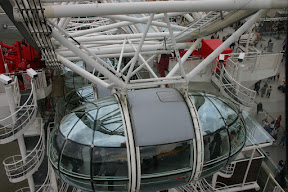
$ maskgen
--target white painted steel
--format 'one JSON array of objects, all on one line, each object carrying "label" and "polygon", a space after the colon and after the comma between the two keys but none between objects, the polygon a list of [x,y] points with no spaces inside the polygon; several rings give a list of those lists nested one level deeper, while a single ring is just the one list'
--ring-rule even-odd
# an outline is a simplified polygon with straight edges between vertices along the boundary
[{"label": "white painted steel", "polygon": [[94,16],[112,15],[123,14],[136,14],[147,13],[180,12],[210,11],[225,11],[245,9],[269,9],[273,8],[275,9],[279,8],[280,9],[288,7],[288,2],[285,0],[197,0],[193,1],[168,1],[146,2],[137,2],[115,3],[104,3],[69,5],[58,5],[44,6],[44,14],[47,18],[60,17],[71,17]]},{"label": "white painted steel", "polygon": [[[149,19],[145,28],[145,30],[139,44],[134,56],[132,59],[132,61],[130,67],[128,71],[126,81],[125,80],[126,84],[130,79],[132,71],[134,68],[135,64],[138,59],[139,54],[141,50],[145,39],[151,24],[154,16],[154,14],[151,14]],[[129,44],[131,42],[130,40]],[[132,48],[134,49],[133,46]]]},{"label": "white painted steel", "polygon": [[121,67],[122,57],[123,59],[124,48],[127,40],[125,39],[123,42],[122,48],[121,51],[119,60],[117,66],[117,72],[119,72]]},{"label": "white painted steel", "polygon": [[[75,37],[75,39],[79,42],[101,41],[114,40],[121,40],[130,39],[131,41],[134,39],[140,39],[143,35],[143,33],[140,33],[136,34],[125,34],[107,35],[87,36]],[[169,37],[169,32],[149,33],[151,32],[147,33],[146,38],[156,39],[163,40],[163,37]],[[174,34],[176,35],[180,33],[180,32],[175,31]]]},{"label": "white painted steel", "polygon": [[[148,63],[139,52],[139,57],[144,64],[148,70],[152,75],[154,78],[158,78],[154,71],[153,70]],[[136,51],[136,48],[135,47],[129,39],[128,41],[131,46],[132,46],[135,51]],[[136,74],[138,72],[134,72],[136,71],[136,69],[132,72],[131,73],[131,77],[132,75],[132,74]]]},{"label": "white painted steel", "polygon": [[[45,152],[45,135],[43,129],[44,124],[43,123],[41,118],[41,130],[40,137],[36,145],[32,151],[27,155],[23,158],[19,155],[12,156],[5,159],[4,159],[3,163],[6,173],[8,177],[9,181],[13,183],[22,181],[30,177],[37,171],[41,164],[44,158]],[[30,189],[31,191],[31,187],[29,185]]]},{"label": "white painted steel", "polygon": [[[127,16],[120,15],[114,16],[110,16],[110,15],[108,16],[104,16],[108,18],[118,19],[124,21],[129,21],[135,23],[142,23],[146,24],[147,22],[147,21],[146,17],[142,18],[138,18]],[[168,27],[166,23],[156,21],[152,21],[151,24],[152,25],[160,27]],[[176,25],[171,25],[171,28],[174,29],[183,30],[187,28],[182,26]],[[176,15],[179,15],[179,13],[175,13],[177,14],[173,14]],[[168,15],[171,16],[172,14]],[[160,19],[159,15],[158,18]],[[158,14],[161,15],[163,14]],[[153,20],[155,20],[154,18]]]},{"label": "white painted steel", "polygon": [[127,150],[128,159],[129,171],[129,190],[127,191],[134,192],[135,192],[137,180],[137,167],[139,162],[137,162],[136,157],[137,156],[136,153],[135,149],[136,149],[133,132],[131,122],[130,116],[128,108],[127,96],[125,94],[121,94],[116,97],[119,102],[120,109],[123,119],[124,117],[123,123],[124,129],[126,134]]},{"label": "white painted steel", "polygon": [[194,148],[196,148],[196,155],[194,159],[195,163],[196,161],[196,165],[194,168],[191,176],[190,181],[194,180],[198,180],[200,177],[202,172],[204,161],[204,145],[203,141],[202,128],[200,123],[200,119],[199,119],[197,110],[195,106],[189,97],[187,90],[184,95],[185,100],[189,108],[189,109],[192,119],[193,122],[195,135],[196,145]]},{"label": "white painted steel", "polygon": [[134,75],[139,71],[145,66],[146,66],[146,62],[149,66],[149,62],[150,62],[155,58],[157,54],[155,54],[151,56],[148,60],[144,62],[140,65],[139,66],[139,67],[134,70],[131,74],[132,77]]},{"label": "white painted steel", "polygon": [[[32,86],[32,89],[30,94],[27,100],[22,106],[9,116],[4,118],[0,120],[0,124],[3,126],[0,128],[1,134],[0,144],[5,144],[10,142],[16,139],[24,133],[30,126],[34,121],[37,113],[37,105],[34,98],[36,96],[34,92],[35,87],[33,83],[34,82],[31,82]],[[23,120],[24,116],[28,117]],[[17,114],[21,114],[18,116],[17,118]],[[13,119],[15,116],[15,122]],[[28,102],[31,101],[31,103]]]},{"label": "white painted steel", "polygon": [[108,88],[110,85],[106,82],[100,79],[94,75],[90,73],[84,69],[83,69],[79,67],[75,64],[63,57],[57,54],[57,57],[60,62],[64,65],[69,68],[73,71],[86,79],[95,84],[99,84],[104,87]]},{"label": "white painted steel", "polygon": [[[113,46],[94,49],[90,49],[91,52],[99,56],[99,55],[110,54],[115,54],[120,55],[120,53],[122,49],[122,45],[113,45]],[[161,43],[157,43],[159,44],[151,45],[143,45],[141,49],[141,53],[144,51],[148,52],[149,51],[165,51],[173,49],[171,48],[173,47],[169,44],[165,45]],[[72,51],[71,46],[70,48],[67,44],[67,47],[69,47],[70,51],[57,51],[57,53],[64,57],[70,57],[81,56]],[[191,43],[178,43],[177,45],[178,49],[184,49],[188,48],[193,44]],[[131,53],[131,52],[135,54],[135,52],[133,48],[129,45],[125,45],[124,52],[125,53]],[[74,46],[76,46],[71,42],[69,41],[70,44]]]},{"label": "white painted steel", "polygon": [[246,31],[264,14],[268,11],[266,10],[259,10],[257,13],[252,16],[236,31],[224,42],[214,51],[196,67],[188,74],[187,73],[187,78],[190,79],[191,79],[208,65],[228,47],[234,42]]},{"label": "white painted steel", "polygon": [[[73,53],[77,55],[84,61],[91,66],[95,68],[102,74],[109,79],[114,83],[119,86],[119,87],[124,88],[125,86],[124,82],[117,77],[108,70],[105,68],[100,64],[91,58],[85,53],[80,49],[72,43],[70,42],[64,37],[53,29],[52,30],[51,36],[53,37],[62,44],[66,47],[70,49]],[[65,63],[67,64],[68,62],[67,58]],[[62,61],[64,60],[63,56],[62,58],[61,57]],[[59,54],[57,57],[59,61]],[[77,70],[79,68],[74,68]],[[96,78],[95,80],[97,81]],[[78,71],[74,71],[76,72]]]},{"label": "white painted steel", "polygon": [[[201,41],[201,37],[200,39],[197,39],[191,46],[183,56],[182,55],[181,62],[184,63],[191,54],[197,47]],[[170,77],[174,75],[177,71],[179,68],[179,64],[177,63],[173,68],[167,75],[166,77]]]},{"label": "white painted steel", "polygon": [[172,44],[174,51],[175,52],[178,63],[178,67],[179,66],[182,77],[184,77],[186,81],[186,79],[185,72],[183,67],[179,52],[179,50],[176,45],[176,41],[174,36],[173,31],[171,27],[171,26],[167,13],[163,14],[165,15],[164,19],[167,24],[168,30],[169,31],[172,42]]}]

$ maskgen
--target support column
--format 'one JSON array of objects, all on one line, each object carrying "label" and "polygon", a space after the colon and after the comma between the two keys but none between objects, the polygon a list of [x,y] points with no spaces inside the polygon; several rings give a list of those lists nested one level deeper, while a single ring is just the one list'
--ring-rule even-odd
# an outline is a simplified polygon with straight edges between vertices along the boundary
[{"label": "support column", "polygon": [[[22,134],[19,138],[18,136],[18,143],[22,159],[24,159],[25,158],[27,153],[26,149],[26,145],[25,144],[23,135]],[[30,191],[30,192],[34,192],[35,190],[35,186],[33,177],[31,174],[31,176],[27,178]],[[24,162],[25,164],[25,161]]]}]

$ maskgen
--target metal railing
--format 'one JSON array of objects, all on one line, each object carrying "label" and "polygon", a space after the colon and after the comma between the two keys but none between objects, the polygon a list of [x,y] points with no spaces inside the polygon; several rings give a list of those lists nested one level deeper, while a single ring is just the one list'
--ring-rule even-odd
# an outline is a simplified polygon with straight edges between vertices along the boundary
[{"label": "metal railing", "polygon": [[13,80],[13,84],[10,86],[12,86],[12,90],[14,98],[14,99],[16,106],[19,106],[20,104],[21,95],[20,92],[19,84],[17,76],[15,76]]},{"label": "metal railing", "polygon": [[16,136],[22,135],[27,128],[28,130],[29,126],[28,125],[32,123],[36,117],[37,109],[36,96],[34,92],[35,87],[33,81],[31,82],[32,86],[31,92],[25,103],[16,111],[9,116],[5,118],[0,120],[0,125],[2,125],[2,127],[0,127],[0,143],[4,144],[12,141],[18,137]]},{"label": "metal railing", "polygon": [[[50,184],[51,186],[50,177],[50,173],[48,172],[45,180],[43,184],[41,185],[39,185],[35,186],[36,191],[34,192],[51,192],[51,188]],[[30,192],[30,188],[29,187],[25,187],[20,189],[19,189],[16,191],[14,192]]]},{"label": "metal railing", "polygon": [[256,95],[256,91],[250,89],[242,85],[235,80],[224,67],[218,67],[220,66],[216,64],[216,68],[213,75],[218,79],[221,87],[221,89],[223,89],[229,97],[231,97],[235,102],[248,107],[252,107],[253,104],[254,106],[254,102]]},{"label": "metal railing", "polygon": [[284,191],[280,185],[278,183],[273,177],[270,173],[267,179],[264,187],[262,191],[263,192],[284,192]]},{"label": "metal railing", "polygon": [[[19,80],[18,76],[19,77],[21,76],[23,80],[23,84],[25,89],[31,89],[31,78],[27,73],[27,71],[20,71],[16,73],[6,73],[4,74],[12,78],[15,82],[15,88],[13,87],[15,90],[14,92],[18,90],[19,91],[19,95],[20,97],[19,82],[15,79]],[[36,70],[37,74],[38,72],[38,77],[34,79],[35,83],[35,87],[36,89],[40,89],[45,88],[51,84],[52,84],[52,82],[51,78],[48,79],[46,75],[47,70],[43,69],[39,70]],[[18,87],[16,85],[17,83]]]},{"label": "metal railing", "polygon": [[3,162],[5,170],[9,180],[12,182],[18,182],[25,179],[32,174],[37,171],[43,160],[45,153],[45,134],[43,128],[43,123],[41,118],[41,130],[40,137],[35,147],[26,157],[22,158],[22,156],[21,155],[17,155],[6,158]]}]

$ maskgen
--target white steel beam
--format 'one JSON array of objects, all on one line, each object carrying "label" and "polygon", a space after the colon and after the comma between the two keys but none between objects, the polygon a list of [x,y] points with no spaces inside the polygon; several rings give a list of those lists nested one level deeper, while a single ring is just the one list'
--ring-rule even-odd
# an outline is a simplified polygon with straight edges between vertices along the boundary
[{"label": "white steel beam", "polygon": [[124,49],[126,42],[126,40],[123,41],[122,49],[120,55],[120,56],[117,67],[117,72],[119,72],[121,67],[122,57],[123,57]]},{"label": "white steel beam", "polygon": [[58,54],[57,53],[57,57],[60,62],[64,65],[69,68],[76,73],[88,80],[92,83],[97,84],[99,84],[106,88],[108,88],[110,85],[106,82],[100,79],[94,75],[83,69],[84,68],[79,67],[75,64],[63,57]]},{"label": "white steel beam", "polygon": [[180,69],[180,71],[182,75],[182,77],[186,79],[185,74],[185,73],[182,63],[179,52],[179,50],[176,45],[176,41],[174,36],[173,31],[171,27],[171,25],[168,17],[166,13],[165,14],[164,13],[165,17],[164,19],[167,24],[168,28],[170,34],[173,47],[174,51],[175,52],[178,63],[178,65]]},{"label": "white steel beam", "polygon": [[[155,77],[153,78],[158,78],[154,71],[153,70],[149,65],[147,61],[146,63],[146,61],[140,53],[139,52],[139,57],[145,65],[150,73]],[[128,40],[128,41],[135,51],[137,51],[135,46],[134,46],[130,40]],[[133,73],[131,73],[131,77],[132,75]],[[137,72],[134,73],[135,75],[136,73]]]},{"label": "white steel beam", "polygon": [[[131,39],[129,40],[136,39],[140,39],[143,35],[143,33],[138,33],[140,34],[125,34],[107,35],[102,35],[87,37],[86,36],[80,37],[75,37],[76,40],[80,42],[100,41],[113,40],[118,40]],[[146,38],[160,39],[163,40],[163,37],[168,37],[170,36],[169,32],[157,32],[155,33],[147,33]],[[175,36],[176,35],[180,34],[180,32],[174,32]]]},{"label": "white steel beam", "polygon": [[[200,39],[197,39],[191,46],[183,56],[181,59],[181,62],[184,63],[191,54],[194,51],[201,41],[201,37]],[[174,76],[174,75],[177,71],[179,68],[179,63],[176,63],[176,64],[170,71],[167,75],[166,77],[170,77]]]},{"label": "white steel beam", "polygon": [[[99,49],[99,48],[94,49],[90,49],[90,51],[97,55],[112,54],[120,54],[120,53],[122,49],[122,45],[115,45],[108,47]],[[168,50],[172,50],[171,45],[167,44],[165,48],[165,45],[158,43],[160,44],[150,45],[143,45],[141,49],[141,52],[155,51]],[[56,52],[65,57],[74,57],[76,54],[71,51],[70,51],[58,51]],[[180,43],[182,44],[177,44],[177,48],[180,49],[184,49],[188,48],[193,44],[191,43]],[[133,48],[129,45],[125,45],[124,52],[124,53],[128,53],[135,52]],[[74,45],[73,43],[69,41],[72,45]],[[70,47],[68,48],[71,50]]]},{"label": "white steel beam", "polygon": [[246,31],[264,14],[268,11],[267,10],[262,9],[252,16],[236,31],[223,43],[207,57],[200,63],[188,74],[187,73],[187,78],[190,80],[197,74],[202,70],[208,65],[218,56],[228,47],[234,42]]},{"label": "white steel beam", "polygon": [[[102,31],[111,29],[118,28],[134,24],[134,22],[128,21],[121,21],[123,22],[119,22],[108,25],[86,30],[73,33],[72,36],[75,37],[80,36],[97,32],[101,32]],[[149,19],[149,17],[146,17],[138,19],[138,21],[144,22],[146,23]],[[154,19],[160,19],[164,17],[164,14],[157,14]],[[180,13],[170,13],[167,15],[171,16],[175,16],[181,14],[182,14],[182,12]],[[183,27],[179,26],[178,29],[185,29],[187,28]],[[113,4],[111,3],[110,3],[108,4]]]},{"label": "white steel beam", "polygon": [[[131,73],[131,76],[135,75],[137,72],[145,66],[145,62],[143,62],[142,64]],[[151,56],[146,62],[147,63],[149,64],[150,61],[154,59],[157,54],[155,54]]]},{"label": "white steel beam", "polygon": [[195,0],[193,1],[168,1],[146,2],[105,3],[84,4],[70,5],[54,5],[44,6],[44,14],[47,18],[62,17],[71,17],[94,16],[112,15],[125,14],[131,14],[152,13],[175,12],[184,12],[207,11],[224,11],[246,9],[282,9],[288,7],[288,0]]},{"label": "white steel beam", "polygon": [[[116,15],[114,16],[104,16],[107,18],[111,18],[120,20],[125,21],[129,21],[135,23],[144,23],[146,24],[147,22],[145,18],[144,19],[142,18],[137,18],[129,16],[120,15]],[[167,24],[163,23],[164,22],[152,21],[151,25],[153,25],[161,27],[166,27],[167,29]],[[188,28],[177,25],[172,25],[170,26],[174,29],[176,29],[183,30]],[[178,13],[177,15],[179,15]]]},{"label": "white steel beam", "polygon": [[145,38],[147,34],[153,19],[154,15],[154,14],[155,13],[151,14],[149,19],[145,28],[145,30],[138,47],[136,52],[133,58],[132,57],[132,61],[129,69],[127,74],[126,83],[130,80],[131,74],[137,60],[140,52],[142,48],[142,46],[144,42]]},{"label": "white steel beam", "polygon": [[120,88],[124,88],[125,86],[124,82],[100,64],[93,59],[91,58],[79,48],[71,42],[69,41],[54,29],[52,29],[52,31],[51,36],[61,43],[64,46],[70,49],[74,54],[78,56],[85,62],[91,66],[95,68],[102,74],[109,79],[115,84],[119,86]]}]

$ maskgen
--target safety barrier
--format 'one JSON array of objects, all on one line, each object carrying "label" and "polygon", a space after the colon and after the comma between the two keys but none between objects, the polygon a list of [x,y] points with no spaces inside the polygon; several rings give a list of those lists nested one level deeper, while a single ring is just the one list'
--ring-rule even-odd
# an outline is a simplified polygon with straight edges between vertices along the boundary
[{"label": "safety barrier", "polygon": [[226,94],[237,103],[241,105],[243,105],[247,107],[251,107],[254,105],[254,101],[256,96],[256,91],[250,89],[242,85],[233,78],[226,69],[227,68],[223,67],[222,68],[218,65],[216,65],[216,71],[215,69],[213,75],[219,81],[217,81],[220,85],[220,89],[222,89],[223,94],[227,93]]},{"label": "safety barrier", "polygon": [[41,132],[40,137],[35,147],[26,157],[22,158],[22,156],[21,155],[17,155],[6,158],[3,162],[6,173],[8,177],[9,181],[13,183],[22,181],[26,179],[26,178],[30,176],[37,171],[43,160],[45,153],[45,135],[43,129],[43,123],[41,118]]},{"label": "safety barrier", "polygon": [[16,139],[25,132],[34,121],[37,113],[37,109],[36,96],[34,92],[35,87],[33,81],[31,81],[32,88],[29,96],[25,103],[13,113],[9,116],[5,118],[0,120],[0,125],[2,125],[2,127],[0,127],[0,144],[3,144],[8,143]]},{"label": "safety barrier", "polygon": [[[50,183],[51,183],[50,181],[49,172],[48,172],[45,180],[42,185],[39,185],[35,186],[35,190],[36,188],[35,192],[51,192],[51,188]],[[16,191],[14,192],[30,192],[30,188],[29,187],[25,187],[20,189],[19,189]]]}]

